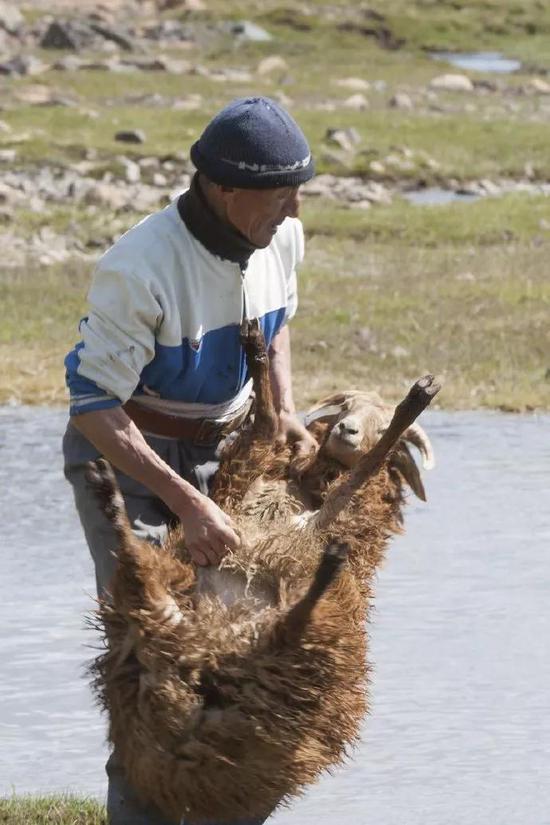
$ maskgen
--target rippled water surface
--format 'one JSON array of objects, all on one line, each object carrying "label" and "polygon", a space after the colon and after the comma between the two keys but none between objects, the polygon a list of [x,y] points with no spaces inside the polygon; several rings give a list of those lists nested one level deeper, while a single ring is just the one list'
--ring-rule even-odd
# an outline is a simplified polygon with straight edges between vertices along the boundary
[{"label": "rippled water surface", "polygon": [[[545,825],[550,822],[550,654],[550,416],[518,417],[486,413],[430,413],[423,417],[437,452],[438,467],[427,476],[428,504],[410,503],[404,536],[395,540],[378,581],[370,658],[375,664],[371,714],[365,724],[362,743],[349,764],[318,784],[288,812],[276,814],[273,825],[336,825]],[[0,408],[0,583],[0,794],[70,790],[103,796],[104,724],[93,704],[81,670],[92,654],[93,632],[83,628],[83,615],[92,605],[93,573],[61,467],[60,442],[65,413],[48,409]]]}]

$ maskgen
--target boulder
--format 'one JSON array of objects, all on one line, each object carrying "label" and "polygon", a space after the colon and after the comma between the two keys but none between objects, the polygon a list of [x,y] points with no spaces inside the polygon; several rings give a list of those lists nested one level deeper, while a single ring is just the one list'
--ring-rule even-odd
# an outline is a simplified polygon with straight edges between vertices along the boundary
[{"label": "boulder", "polygon": [[112,42],[121,48],[126,51],[133,51],[134,47],[133,43],[128,34],[121,29],[111,26],[104,25],[98,22],[92,22],[89,27],[106,40]]},{"label": "boulder", "polygon": [[272,55],[265,58],[258,64],[257,73],[261,76],[266,76],[271,74],[274,72],[284,72],[288,71],[288,65],[284,58],[278,55]]},{"label": "boulder", "polygon": [[531,78],[528,84],[528,89],[538,94],[546,95],[550,95],[550,83],[542,78],[539,77]]},{"label": "boulder", "polygon": [[68,21],[52,21],[40,42],[41,47],[47,49],[65,49],[77,51],[87,47],[91,46],[96,38],[96,34],[91,27],[83,22],[74,20]]},{"label": "boulder", "polygon": [[430,87],[434,89],[450,91],[463,91],[470,92],[474,90],[474,86],[470,78],[465,75],[459,74],[445,74],[433,78],[430,83]]},{"label": "boulder", "polygon": [[19,55],[4,63],[0,64],[0,75],[21,76],[36,75],[41,74],[48,70],[49,66],[37,58],[32,55]]},{"label": "boulder", "polygon": [[249,21],[244,20],[231,22],[227,25],[228,32],[233,35],[240,41],[259,42],[267,42],[272,40],[272,36],[267,31],[256,24]]},{"label": "boulder", "polygon": [[4,2],[0,0],[0,28],[11,34],[16,34],[25,21],[22,14],[15,4]]},{"label": "boulder", "polygon": [[325,141],[336,145],[345,151],[354,151],[355,147],[360,143],[361,137],[355,128],[351,127],[345,129],[339,128],[328,128],[325,134]]},{"label": "boulder", "polygon": [[358,93],[345,100],[343,105],[348,108],[352,109],[356,111],[364,111],[369,107],[369,103],[366,97],[362,93]]},{"label": "boulder", "polygon": [[371,88],[370,83],[366,80],[356,77],[347,77],[349,78],[338,79],[334,81],[334,85],[354,91],[358,92],[367,91]]},{"label": "boulder", "polygon": [[146,139],[146,134],[141,130],[138,129],[134,130],[123,130],[119,131],[115,134],[114,139],[119,142],[134,144],[141,144],[145,143]]},{"label": "boulder", "polygon": [[398,92],[390,98],[389,103],[390,108],[394,108],[404,110],[412,110],[414,107],[412,100],[408,94],[402,92]]}]

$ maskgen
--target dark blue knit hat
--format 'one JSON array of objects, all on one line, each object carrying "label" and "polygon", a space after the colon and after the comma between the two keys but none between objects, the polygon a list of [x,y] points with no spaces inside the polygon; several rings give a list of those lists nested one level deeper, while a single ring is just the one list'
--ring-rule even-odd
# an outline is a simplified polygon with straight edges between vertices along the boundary
[{"label": "dark blue knit hat", "polygon": [[294,119],[276,102],[266,97],[237,98],[219,112],[208,125],[199,139],[191,148],[191,159],[198,171],[203,173],[213,182],[221,185],[249,189],[261,189],[301,185],[314,176],[314,164],[306,138]]}]

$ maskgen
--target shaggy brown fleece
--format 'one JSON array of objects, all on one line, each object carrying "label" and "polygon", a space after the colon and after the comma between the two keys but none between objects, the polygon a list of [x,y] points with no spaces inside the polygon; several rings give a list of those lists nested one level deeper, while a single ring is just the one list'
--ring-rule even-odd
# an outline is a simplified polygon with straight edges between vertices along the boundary
[{"label": "shaggy brown fleece", "polygon": [[400,529],[404,478],[389,458],[380,471],[354,493],[348,505],[324,531],[311,524],[299,529],[291,520],[308,499],[318,507],[342,472],[329,472],[322,452],[302,480],[289,479],[290,451],[273,447],[274,418],[261,343],[255,336],[247,352],[257,395],[256,423],[232,445],[221,463],[212,496],[234,518],[242,538],[242,547],[224,559],[219,569],[196,570],[187,552],[182,527],[175,529],[161,550],[139,540],[132,534],[114,476],[106,462],[100,462],[88,475],[119,535],[118,568],[112,585],[112,599],[100,605],[98,621],[105,637],[106,651],[93,666],[95,689],[110,718],[109,733],[129,780],[146,802],[152,802],[169,818],[199,825],[210,820],[221,823],[266,816],[278,805],[292,799],[325,770],[339,764],[356,740],[367,707],[366,690],[368,673],[366,623],[373,573],[382,559],[389,536]]}]

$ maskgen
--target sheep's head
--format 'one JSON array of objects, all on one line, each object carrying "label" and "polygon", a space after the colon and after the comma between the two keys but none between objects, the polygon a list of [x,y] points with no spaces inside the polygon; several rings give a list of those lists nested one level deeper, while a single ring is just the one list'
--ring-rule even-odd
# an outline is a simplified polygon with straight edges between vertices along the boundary
[{"label": "sheep's head", "polygon": [[[325,422],[328,426],[322,446],[323,452],[347,468],[353,468],[360,458],[374,446],[391,421],[395,407],[384,402],[376,392],[350,391],[336,394],[323,400],[305,416],[307,425],[316,421]],[[413,444],[420,452],[424,469],[431,469],[434,465],[434,458],[431,444],[427,435],[421,427],[415,423],[405,432],[392,457],[392,462],[419,498],[425,499],[425,493],[418,469],[407,445]]]}]

